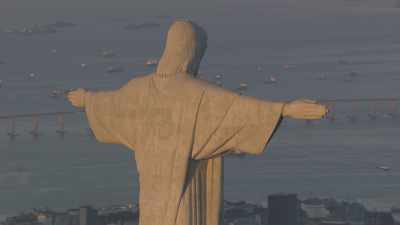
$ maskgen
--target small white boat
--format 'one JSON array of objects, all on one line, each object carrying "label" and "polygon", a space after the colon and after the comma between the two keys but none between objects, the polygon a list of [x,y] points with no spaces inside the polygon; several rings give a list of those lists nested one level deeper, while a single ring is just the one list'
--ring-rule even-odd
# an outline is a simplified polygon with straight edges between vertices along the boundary
[{"label": "small white boat", "polygon": [[111,58],[115,56],[116,56],[116,52],[115,54],[113,50],[102,50],[101,52],[101,56],[105,58]]},{"label": "small white boat", "polygon": [[297,67],[294,65],[286,64],[282,67],[285,69],[291,69]]},{"label": "small white boat", "polygon": [[239,85],[241,89],[247,89],[248,85],[247,83],[241,82],[243,83],[239,83],[241,84]]},{"label": "small white boat", "polygon": [[391,113],[385,113],[381,116],[384,118],[391,119],[395,119],[397,116],[397,114],[393,112],[389,112]]},{"label": "small white boat", "polygon": [[391,168],[387,166],[379,166],[376,168],[383,170],[383,171],[387,171],[391,170]]},{"label": "small white boat", "polygon": [[107,68],[106,72],[109,73],[117,73],[124,72],[124,68],[120,66],[111,66]]},{"label": "small white boat", "polygon": [[29,79],[36,79],[39,77],[34,73],[30,73],[28,76]]},{"label": "small white boat", "polygon": [[239,84],[239,88],[237,90],[241,95],[244,94],[244,91],[245,93],[248,87],[248,84],[243,82]]},{"label": "small white boat", "polygon": [[222,75],[219,74],[214,77],[218,80],[221,80],[222,79]]},{"label": "small white boat", "polygon": [[158,59],[150,59],[146,61],[145,66],[150,67],[157,66],[158,64]]},{"label": "small white boat", "polygon": [[264,80],[264,84],[273,84],[277,82],[277,80],[274,76],[270,76],[268,77]]},{"label": "small white boat", "polygon": [[54,90],[50,93],[50,97],[55,98],[57,98],[64,94],[64,92],[60,90]]}]

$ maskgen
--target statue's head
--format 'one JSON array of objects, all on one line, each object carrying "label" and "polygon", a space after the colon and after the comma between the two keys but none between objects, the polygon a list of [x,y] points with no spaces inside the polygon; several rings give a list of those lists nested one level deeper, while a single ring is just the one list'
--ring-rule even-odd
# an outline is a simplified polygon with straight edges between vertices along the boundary
[{"label": "statue's head", "polygon": [[200,63],[207,47],[207,35],[204,29],[193,22],[184,20],[178,20],[172,24],[168,32],[164,52],[159,62],[157,69],[157,74],[168,76],[174,75],[180,73],[187,73],[196,76],[198,72]]}]

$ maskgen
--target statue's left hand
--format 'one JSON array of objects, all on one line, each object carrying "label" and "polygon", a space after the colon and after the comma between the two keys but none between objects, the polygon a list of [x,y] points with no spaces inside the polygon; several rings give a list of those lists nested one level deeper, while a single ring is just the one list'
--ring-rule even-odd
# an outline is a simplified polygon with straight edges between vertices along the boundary
[{"label": "statue's left hand", "polygon": [[81,108],[85,107],[85,96],[87,91],[85,89],[79,88],[79,89],[69,92],[67,96],[68,100],[70,101],[73,106]]},{"label": "statue's left hand", "polygon": [[327,107],[316,102],[316,101],[305,99],[302,99],[294,101],[285,104],[283,110],[283,116],[285,117],[289,117],[294,119],[298,119],[313,120],[320,119],[327,115],[328,111],[329,111]]}]

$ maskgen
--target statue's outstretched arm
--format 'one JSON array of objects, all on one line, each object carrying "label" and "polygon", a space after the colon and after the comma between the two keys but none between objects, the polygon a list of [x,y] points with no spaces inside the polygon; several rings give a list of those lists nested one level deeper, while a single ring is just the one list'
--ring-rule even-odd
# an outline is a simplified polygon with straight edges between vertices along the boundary
[{"label": "statue's outstretched arm", "polygon": [[201,159],[213,157],[228,153],[232,150],[235,152],[251,154],[262,154],[282,118],[304,119],[308,120],[321,119],[328,111],[325,106],[311,100],[297,100],[290,102],[278,102],[268,101],[249,96],[241,96],[226,90],[212,87],[208,89],[203,99],[197,118],[198,125],[196,128],[193,155],[193,159]]},{"label": "statue's outstretched arm", "polygon": [[120,110],[121,99],[118,94],[118,90],[116,91],[110,91],[90,92],[80,88],[70,92],[67,97],[73,106],[80,108],[85,108],[86,113],[90,126],[98,141],[105,143],[121,144],[125,140],[122,140],[124,130],[121,129],[121,119],[119,118]]},{"label": "statue's outstretched arm", "polygon": [[320,119],[327,115],[328,111],[327,107],[312,100],[304,99],[300,99],[287,103],[285,103],[283,109],[282,116],[291,118],[296,119],[315,120]]}]

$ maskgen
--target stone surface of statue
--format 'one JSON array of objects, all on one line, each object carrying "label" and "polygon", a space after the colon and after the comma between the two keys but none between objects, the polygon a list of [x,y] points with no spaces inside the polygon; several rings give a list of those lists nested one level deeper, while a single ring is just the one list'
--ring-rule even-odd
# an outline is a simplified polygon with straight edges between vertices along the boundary
[{"label": "stone surface of statue", "polygon": [[134,152],[139,176],[139,225],[215,225],[222,224],[223,172],[223,155],[229,153],[262,154],[283,116],[301,119],[319,119],[327,113],[327,108],[310,100],[300,100],[289,103],[266,101],[252,97],[240,95],[208,82],[196,79],[201,59],[206,49],[207,39],[205,31],[193,22],[180,20],[173,23],[168,33],[165,49],[156,71],[151,74],[136,77],[116,91],[91,92],[80,89],[69,93],[68,98],[74,106],[84,107],[91,127],[98,141],[105,143],[123,144]]}]

